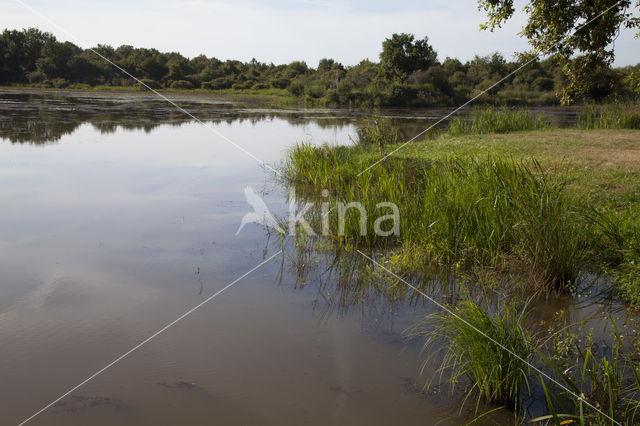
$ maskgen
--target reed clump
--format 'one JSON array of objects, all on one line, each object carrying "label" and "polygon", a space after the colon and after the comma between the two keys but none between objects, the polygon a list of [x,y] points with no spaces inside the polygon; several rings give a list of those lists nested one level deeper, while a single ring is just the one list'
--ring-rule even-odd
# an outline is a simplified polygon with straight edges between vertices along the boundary
[{"label": "reed clump", "polygon": [[424,350],[429,353],[424,365],[439,352],[443,352],[439,369],[440,376],[446,374],[453,388],[464,376],[470,382],[478,397],[478,401],[483,400],[517,409],[521,404],[522,391],[528,387],[530,364],[533,360],[537,344],[537,339],[531,336],[524,325],[526,309],[518,309],[505,303],[500,310],[490,313],[474,301],[464,300],[457,306],[448,306],[447,310],[427,317],[428,323],[433,325],[433,329],[430,333],[424,345]]},{"label": "reed clump", "polygon": [[536,114],[524,109],[512,110],[506,108],[496,109],[490,107],[486,108],[475,108],[468,120],[458,115],[448,122],[447,133],[450,136],[458,136],[471,134],[504,133],[517,131],[538,130],[549,128],[552,124],[541,114]]},{"label": "reed clump", "polygon": [[[283,168],[285,179],[300,192],[317,196],[325,188],[331,196],[322,200],[331,204],[357,202],[364,206],[367,218],[374,218],[389,212],[377,207],[380,202],[394,203],[399,213],[399,235],[382,236],[376,234],[372,220],[366,221],[364,233],[361,211],[350,209],[341,224],[337,210],[328,214],[333,237],[341,244],[353,244],[364,248],[422,247],[429,258],[438,263],[451,264],[460,262],[483,266],[499,266],[516,265],[555,289],[564,289],[565,284],[575,282],[584,256],[582,221],[574,217],[563,179],[549,176],[536,161],[514,161],[491,158],[451,158],[443,160],[389,159],[359,176],[357,171],[366,169],[367,157],[359,147],[319,147],[303,144],[292,149]],[[319,228],[320,215],[316,214],[315,221]]]},{"label": "reed clump", "polygon": [[612,104],[610,105],[598,106],[592,105],[588,107],[578,115],[576,126],[581,129],[640,129],[640,112],[634,111],[624,104]]}]

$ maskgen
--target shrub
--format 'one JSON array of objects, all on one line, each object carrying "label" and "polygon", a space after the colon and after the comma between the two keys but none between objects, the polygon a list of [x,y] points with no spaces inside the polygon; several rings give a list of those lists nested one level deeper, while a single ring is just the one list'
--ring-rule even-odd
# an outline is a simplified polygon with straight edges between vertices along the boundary
[{"label": "shrub", "polygon": [[207,82],[203,82],[201,86],[203,88],[211,90],[220,90],[227,89],[232,87],[234,81],[233,77],[219,77],[215,79]]},{"label": "shrub", "polygon": [[46,79],[46,75],[42,72],[38,71],[34,71],[27,74],[27,78],[30,83],[41,83],[45,81]]},{"label": "shrub", "polygon": [[146,89],[146,87],[149,87],[153,89],[160,89],[161,87],[159,83],[154,80],[150,79],[140,79],[140,82],[136,82],[135,86],[142,90]]},{"label": "shrub", "polygon": [[382,121],[374,117],[372,123],[366,126],[357,129],[357,144],[364,146],[375,146],[379,148],[380,152],[384,152],[386,150],[386,146],[399,142],[397,131],[393,130],[386,121],[382,120]]},{"label": "shrub", "polygon": [[185,80],[175,80],[173,81],[172,81],[169,87],[172,89],[191,89],[193,88],[193,84],[189,81]]},{"label": "shrub", "polygon": [[91,85],[84,83],[73,83],[68,86],[68,88],[72,89],[76,89],[83,90],[91,89]]},{"label": "shrub", "polygon": [[255,80],[245,80],[247,81],[234,83],[231,87],[235,90],[242,90],[249,89],[255,84]]},{"label": "shrub", "polygon": [[69,83],[66,79],[60,78],[55,78],[51,80],[50,81],[54,88],[65,88],[67,87]]}]

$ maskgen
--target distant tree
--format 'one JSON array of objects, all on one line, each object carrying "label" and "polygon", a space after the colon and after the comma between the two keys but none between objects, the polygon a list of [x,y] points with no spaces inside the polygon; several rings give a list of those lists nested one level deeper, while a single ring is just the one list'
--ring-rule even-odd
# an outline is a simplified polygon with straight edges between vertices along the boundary
[{"label": "distant tree", "polygon": [[303,61],[294,61],[288,65],[283,71],[283,77],[287,78],[292,79],[309,71],[307,64]]},{"label": "distant tree", "polygon": [[90,52],[84,52],[78,55],[74,55],[67,63],[69,70],[69,74],[68,76],[71,81],[90,84],[95,84],[103,78],[102,68],[95,63],[91,58],[95,55]]},{"label": "distant tree", "polygon": [[344,66],[340,63],[332,59],[324,58],[319,61],[319,63],[317,69],[317,71],[321,73],[333,70],[339,70],[343,71],[344,70]]},{"label": "distant tree", "polygon": [[[633,16],[634,0],[564,0],[560,2],[556,0],[530,0],[523,9],[528,19],[522,33],[529,41],[536,53],[555,55],[563,67],[569,83],[562,93],[562,98],[565,103],[572,102],[589,90],[588,76],[612,63],[614,56],[614,42],[621,28],[640,28],[640,18]],[[479,8],[487,13],[488,21],[480,27],[492,31],[513,16],[515,9],[513,0],[478,0]],[[640,10],[640,1],[635,1],[635,8]],[[585,27],[576,32],[585,23]]]},{"label": "distant tree", "polygon": [[34,28],[20,31],[16,30],[4,30],[0,37],[0,82],[19,82],[26,81],[26,74],[36,71],[36,61],[40,58],[43,46],[49,43],[54,43],[56,39],[52,34],[44,32]]},{"label": "distant tree", "polygon": [[394,34],[383,42],[380,57],[381,72],[383,77],[388,80],[402,81],[406,80],[409,75],[418,70],[425,70],[437,62],[437,54],[433,48],[429,45],[427,36],[423,39],[414,41],[414,35],[402,33],[403,34]]},{"label": "distant tree", "polygon": [[144,77],[151,79],[155,81],[160,81],[169,71],[167,65],[162,61],[160,57],[156,56],[150,56],[143,59],[139,66],[142,72]]},{"label": "distant tree", "polygon": [[79,47],[72,43],[68,42],[60,43],[52,41],[44,44],[41,56],[36,63],[38,71],[43,72],[48,78],[52,79],[56,78],[67,79],[71,78],[71,71],[72,59],[75,55],[79,55],[82,51]]}]

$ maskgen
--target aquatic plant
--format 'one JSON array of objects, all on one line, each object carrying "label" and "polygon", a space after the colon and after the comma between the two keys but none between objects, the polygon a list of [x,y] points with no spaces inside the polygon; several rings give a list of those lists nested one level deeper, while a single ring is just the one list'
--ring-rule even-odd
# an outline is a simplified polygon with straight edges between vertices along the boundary
[{"label": "aquatic plant", "polygon": [[[384,247],[401,249],[405,247],[420,247],[432,261],[447,264],[459,262],[493,266],[518,265],[525,268],[539,283],[550,284],[553,288],[563,290],[566,283],[575,283],[584,255],[585,237],[580,218],[574,214],[561,177],[550,177],[536,161],[522,162],[509,160],[452,158],[439,161],[390,158],[358,177],[357,172],[365,169],[370,151],[358,147],[315,147],[303,144],[292,149],[283,168],[284,179],[302,194],[316,200],[323,189],[329,194],[321,200],[332,204],[336,202],[357,202],[363,205],[368,218],[381,215],[377,204],[382,201],[394,203],[400,212],[400,236],[382,237],[376,234],[370,220],[364,234],[361,228],[360,212],[353,208],[347,213],[343,228],[337,231],[338,211],[328,212],[328,219],[338,244],[348,243],[367,248]],[[319,224],[322,215],[316,213],[315,220]]]},{"label": "aquatic plant", "polygon": [[634,110],[627,105],[619,103],[601,106],[590,105],[578,115],[576,127],[583,129],[640,129],[640,113]]},{"label": "aquatic plant", "polygon": [[541,378],[547,409],[550,414],[533,419],[532,422],[552,422],[557,425],[572,423],[581,425],[590,424],[626,425],[637,424],[640,405],[640,374],[635,357],[628,349],[614,322],[613,344],[608,354],[597,355],[588,338],[585,347],[575,346],[577,356],[572,366],[566,368],[542,353],[542,358],[552,370],[556,379],[563,387],[547,383]]},{"label": "aquatic plant", "polygon": [[505,303],[500,310],[490,313],[473,300],[464,300],[457,306],[448,306],[446,311],[430,315],[426,320],[428,324],[434,324],[424,345],[424,351],[430,353],[422,367],[437,353],[443,351],[442,361],[438,370],[441,376],[446,374],[453,388],[464,376],[469,380],[480,399],[514,408],[520,407],[521,392],[528,384],[529,365],[534,357],[537,340],[523,327],[527,309],[519,309]]},{"label": "aquatic plant", "polygon": [[363,146],[377,146],[381,154],[384,154],[387,146],[400,142],[397,131],[390,126],[386,120],[382,120],[377,117],[372,117],[373,122],[367,125],[358,128],[356,143]]},{"label": "aquatic plant", "polygon": [[504,133],[518,131],[546,129],[550,127],[550,122],[541,114],[536,114],[524,109],[511,110],[506,108],[496,109],[491,107],[485,108],[481,108],[475,107],[470,117],[467,121],[460,115],[455,116],[448,124],[447,131],[447,135],[452,136],[457,136],[469,134]]}]

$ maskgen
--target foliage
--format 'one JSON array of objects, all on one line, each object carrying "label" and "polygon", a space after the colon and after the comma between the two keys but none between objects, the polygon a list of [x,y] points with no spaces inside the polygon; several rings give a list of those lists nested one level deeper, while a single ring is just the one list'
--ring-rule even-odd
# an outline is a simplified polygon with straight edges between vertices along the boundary
[{"label": "foliage", "polygon": [[421,40],[414,40],[414,35],[401,33],[403,34],[393,34],[391,38],[385,40],[382,44],[382,51],[380,54],[380,71],[388,81],[404,81],[412,73],[419,70],[426,70],[437,62],[437,54],[433,48],[429,45],[427,36]]},{"label": "foliage", "polygon": [[[426,38],[416,39],[412,34],[394,34],[383,42],[379,63],[365,60],[354,66],[345,66],[330,58],[322,58],[315,69],[300,61],[278,65],[262,63],[254,59],[248,62],[233,60],[223,61],[201,55],[191,59],[174,52],[168,53],[125,45],[114,48],[105,44],[84,50],[72,43],[57,41],[53,35],[34,29],[20,31],[6,30],[0,34],[0,84],[31,84],[41,87],[60,86],[61,78],[69,84],[86,84],[92,87],[133,87],[140,84],[122,73],[96,54],[102,55],[154,88],[222,90],[232,89],[236,91],[287,89],[288,95],[317,104],[334,104],[358,106],[440,106],[460,104],[488,89],[482,98],[483,102],[499,105],[549,104],[557,102],[556,93],[561,92],[570,81],[562,71],[563,64],[552,59],[532,62],[515,75],[508,75],[522,64],[523,59],[511,63],[498,53],[482,57],[477,56],[465,63],[449,58],[439,62],[435,51]],[[613,97],[633,99],[637,97],[637,67],[612,68],[605,63],[585,78],[585,99],[600,101]]]},{"label": "foliage", "polygon": [[[568,84],[562,91],[563,101],[568,103],[587,93],[596,73],[612,64],[614,56],[613,45],[621,28],[640,28],[640,18],[634,16],[633,5],[640,10],[640,2],[633,0],[605,0],[594,2],[586,2],[582,0],[573,0],[565,1],[560,4],[556,1],[546,0],[529,0],[523,10],[529,19],[521,33],[528,39],[536,54],[553,55],[558,59],[568,80]],[[513,16],[515,9],[513,0],[479,0],[479,8],[487,13],[488,20],[481,28],[493,30]]]}]

